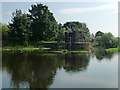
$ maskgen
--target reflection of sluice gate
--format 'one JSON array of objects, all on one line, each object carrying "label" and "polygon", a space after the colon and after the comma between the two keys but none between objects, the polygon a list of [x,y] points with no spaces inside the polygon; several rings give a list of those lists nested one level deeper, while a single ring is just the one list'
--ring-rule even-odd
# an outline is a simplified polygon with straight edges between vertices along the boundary
[{"label": "reflection of sluice gate", "polygon": [[65,57],[65,64],[64,69],[68,71],[82,71],[86,69],[89,63],[89,55],[85,54],[66,54]]}]

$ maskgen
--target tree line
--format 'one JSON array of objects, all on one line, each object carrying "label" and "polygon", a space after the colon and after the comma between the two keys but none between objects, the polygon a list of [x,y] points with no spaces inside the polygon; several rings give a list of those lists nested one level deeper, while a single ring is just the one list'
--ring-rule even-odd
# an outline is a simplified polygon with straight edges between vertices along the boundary
[{"label": "tree line", "polygon": [[[81,30],[79,31],[87,31],[82,33],[85,34],[87,33],[85,32],[89,32],[89,31],[85,23],[75,22],[67,22],[63,25],[57,22],[53,14],[48,8],[48,6],[42,4],[38,4],[36,5],[31,5],[31,9],[28,9],[29,13],[30,14],[22,13],[23,12],[19,9],[18,9],[14,12],[12,14],[11,24],[10,22],[9,25],[5,26],[6,25],[2,25],[3,39],[3,45],[7,45],[5,44],[12,45],[30,45],[30,44],[42,41],[57,41],[59,42],[64,41],[64,34],[67,30],[68,31],[67,27],[70,27],[70,23],[75,28],[77,27],[78,30],[79,26]],[[5,27],[6,29],[3,28]]]},{"label": "tree line", "polygon": [[111,34],[113,33],[107,32],[109,33],[105,33],[103,32],[99,31],[95,33],[97,34],[93,35],[92,33],[91,38],[91,42],[94,48],[95,47],[102,47],[106,49],[109,48],[113,48],[120,47],[120,37],[116,37],[113,35]]},{"label": "tree line", "polygon": [[45,41],[56,41],[60,43],[60,42],[64,41],[65,36],[64,35],[65,32],[69,32],[69,28],[70,29],[73,31],[81,32],[82,33],[83,41],[87,42],[91,42],[95,47],[100,46],[101,46],[105,48],[116,47],[120,46],[120,44],[118,41],[118,40],[120,41],[120,38],[116,37],[115,37],[110,33],[104,33],[100,31],[98,31],[95,35],[91,34],[90,33],[89,29],[85,23],[81,23],[77,21],[67,22],[62,25],[62,24],[57,22],[53,14],[46,5],[40,3],[40,4],[31,5],[31,9],[28,9],[29,13],[23,13],[22,10],[18,9],[16,9],[16,11],[12,13],[12,16],[11,21],[8,25],[0,23],[0,25],[2,28],[2,36],[3,46],[14,46],[19,45],[26,46],[34,44],[38,42]]}]

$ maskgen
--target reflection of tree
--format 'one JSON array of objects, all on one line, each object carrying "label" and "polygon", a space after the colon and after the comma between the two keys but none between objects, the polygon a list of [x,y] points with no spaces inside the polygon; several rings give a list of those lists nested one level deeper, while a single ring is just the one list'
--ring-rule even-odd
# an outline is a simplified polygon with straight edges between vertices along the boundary
[{"label": "reflection of tree", "polygon": [[26,84],[30,85],[27,87],[34,88],[46,88],[50,86],[48,85],[51,85],[53,81],[54,77],[56,73],[57,68],[59,68],[62,66],[59,64],[63,64],[63,60],[60,59],[56,56],[58,55],[44,55],[30,54],[32,55],[26,54],[7,54],[3,53],[3,69],[5,69],[11,74],[11,78],[13,86],[14,87],[18,87],[22,84]]},{"label": "reflection of tree", "polygon": [[7,70],[8,74],[9,72],[11,76],[11,87],[15,87],[18,88],[22,86],[33,88],[48,88],[53,82],[57,69],[61,68],[62,66],[67,71],[81,71],[86,69],[88,65],[89,61],[89,55],[87,54],[69,54],[65,55],[65,61],[64,59],[64,55],[50,54],[26,54],[28,53],[24,54],[13,53],[15,54],[9,53],[3,53],[3,69]]},{"label": "reflection of tree", "polygon": [[113,56],[113,52],[108,52],[103,49],[98,49],[95,51],[95,55],[98,60],[101,60],[105,58],[110,60]]},{"label": "reflection of tree", "polygon": [[67,71],[82,71],[86,69],[89,63],[89,57],[90,59],[89,54],[66,54],[65,57],[65,64],[64,69]]}]

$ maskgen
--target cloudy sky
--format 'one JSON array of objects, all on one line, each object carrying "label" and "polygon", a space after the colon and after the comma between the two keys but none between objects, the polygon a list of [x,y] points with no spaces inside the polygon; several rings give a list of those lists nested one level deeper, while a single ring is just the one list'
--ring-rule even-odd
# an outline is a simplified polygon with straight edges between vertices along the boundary
[{"label": "cloudy sky", "polygon": [[2,2],[2,22],[8,24],[9,21],[10,23],[12,12],[13,12],[17,9],[20,9],[25,12],[28,13],[28,9],[30,9],[32,4],[41,3],[46,4],[49,8],[50,10],[54,15],[58,23],[62,23],[63,24],[68,21],[77,21],[86,23],[88,27],[90,30],[90,32],[95,34],[98,30],[105,32],[110,32],[114,35],[117,36],[118,34],[118,0],[101,0],[101,2],[98,2],[98,0],[91,0],[91,2],[87,0],[79,0],[79,3],[78,0],[69,0],[69,2],[63,2],[66,0],[62,0],[59,2],[55,2],[55,0],[52,0],[50,3],[49,0],[42,0],[38,2],[37,1],[39,0],[35,0],[34,2],[31,0],[33,2],[13,2],[11,1],[15,1],[13,0],[10,1],[12,2],[8,2],[10,0],[4,0],[4,2]]}]

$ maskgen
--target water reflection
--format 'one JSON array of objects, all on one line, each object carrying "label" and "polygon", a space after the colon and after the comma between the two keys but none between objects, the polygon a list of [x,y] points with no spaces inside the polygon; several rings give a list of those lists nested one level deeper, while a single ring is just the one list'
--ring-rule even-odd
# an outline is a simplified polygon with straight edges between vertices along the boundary
[{"label": "water reflection", "polygon": [[95,54],[96,58],[99,60],[103,60],[105,57],[108,61],[109,59],[110,61],[113,56],[114,52],[108,52],[104,50],[106,49],[100,49],[96,50],[94,54]]},{"label": "water reflection", "polygon": [[[11,84],[9,88],[19,88],[23,87],[34,88],[48,88],[53,84],[55,77],[56,73],[57,75],[57,70],[62,68],[67,72],[73,72],[71,73],[77,72],[81,72],[87,70],[88,65],[89,67],[90,58],[90,54],[67,54],[63,55],[53,54],[45,54],[27,53],[22,54],[18,53],[3,53],[2,62],[3,71],[7,71],[7,73],[9,73],[11,77],[10,78],[10,84]],[[101,52],[99,51],[95,53],[96,57],[98,60],[102,60],[104,58],[108,58],[110,59],[112,57],[113,53]],[[6,82],[8,81],[4,81],[2,82]],[[4,78],[4,75],[3,76]]]},{"label": "water reflection", "polygon": [[50,86],[48,85],[51,85],[53,81],[54,77],[56,73],[57,68],[60,68],[62,63],[63,63],[63,60],[62,60],[55,55],[39,55],[33,54],[35,55],[31,54],[33,55],[25,54],[3,54],[3,69],[6,69],[11,75],[11,77],[12,87],[16,87],[19,88],[21,84],[26,84],[30,85],[28,87],[34,88],[38,87],[36,88],[46,88]]},{"label": "water reflection", "polygon": [[89,58],[90,60],[89,54],[66,54],[65,57],[65,64],[64,69],[67,71],[71,71],[75,72],[82,71],[86,69],[89,63]]}]

